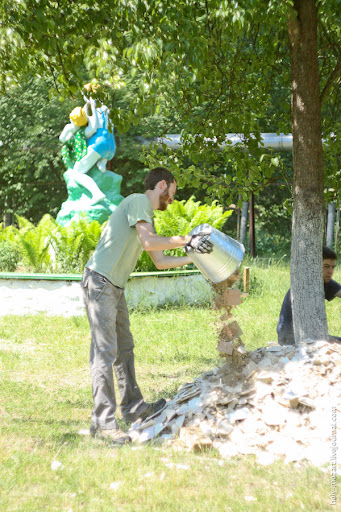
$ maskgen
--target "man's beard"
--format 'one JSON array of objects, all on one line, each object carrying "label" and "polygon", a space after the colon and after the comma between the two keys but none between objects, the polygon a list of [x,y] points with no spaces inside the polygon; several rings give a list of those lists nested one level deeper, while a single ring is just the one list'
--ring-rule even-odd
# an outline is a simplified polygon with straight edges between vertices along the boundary
[{"label": "man's beard", "polygon": [[169,187],[168,185],[166,189],[160,196],[159,199],[159,206],[158,210],[163,211],[165,211],[167,208],[169,203],[168,202],[170,196],[168,191]]}]

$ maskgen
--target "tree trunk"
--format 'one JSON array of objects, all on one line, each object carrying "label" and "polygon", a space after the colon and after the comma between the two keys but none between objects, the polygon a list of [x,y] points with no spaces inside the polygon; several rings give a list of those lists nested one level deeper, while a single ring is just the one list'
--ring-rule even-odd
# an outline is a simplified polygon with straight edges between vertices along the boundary
[{"label": "tree trunk", "polygon": [[[235,209],[237,216],[237,230],[236,239],[240,241],[240,223],[241,211],[239,206],[237,206],[236,211]],[[238,194],[238,205],[241,198],[240,194],[239,196]]]},{"label": "tree trunk", "polygon": [[247,201],[243,201],[242,208],[240,224],[240,228],[239,239],[240,243],[244,244],[245,246],[245,242],[247,231],[248,211],[249,204]]},{"label": "tree trunk", "polygon": [[327,226],[326,233],[326,246],[330,248],[331,249],[333,249],[334,235],[335,218],[336,210],[335,203],[333,202],[328,204]]},{"label": "tree trunk", "polygon": [[306,339],[327,339],[328,332],[324,298],[322,271],[322,251],[324,226],[323,173],[323,154],[321,134],[321,114],[317,46],[317,8],[314,0],[294,0],[293,16],[288,24],[291,64],[292,96],[293,170],[293,211],[291,257],[291,292],[295,340],[296,344]]},{"label": "tree trunk", "polygon": [[3,217],[3,224],[4,228],[8,227],[8,226],[12,225],[12,214],[7,212],[6,212]]},{"label": "tree trunk", "polygon": [[10,210],[12,209],[12,198],[7,198],[5,201],[3,219],[3,227],[5,228],[13,224],[13,216]]},{"label": "tree trunk", "polygon": [[254,204],[254,195],[252,192],[251,195],[249,205],[250,209],[249,216],[249,237],[250,253],[252,257],[256,257],[256,251],[255,230],[255,225]]}]

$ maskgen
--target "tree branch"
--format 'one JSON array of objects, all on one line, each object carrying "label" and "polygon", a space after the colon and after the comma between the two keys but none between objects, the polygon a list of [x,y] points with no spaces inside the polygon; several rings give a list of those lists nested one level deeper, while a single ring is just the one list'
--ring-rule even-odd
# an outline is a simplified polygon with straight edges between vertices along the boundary
[{"label": "tree branch", "polygon": [[54,84],[57,92],[60,93],[55,77],[53,68],[50,61],[50,57],[47,53],[48,59],[47,64],[53,79]]},{"label": "tree branch", "polygon": [[322,91],[320,95],[320,99],[321,103],[322,104],[328,93],[333,85],[340,76],[341,78],[341,59],[340,59],[337,64],[333,71],[329,77],[325,86]]},{"label": "tree branch", "polygon": [[56,42],[56,46],[58,54],[59,60],[63,73],[64,76],[68,84],[70,84],[70,82],[67,76],[66,69],[65,71],[64,64],[62,58],[62,57],[58,43],[59,42]]}]

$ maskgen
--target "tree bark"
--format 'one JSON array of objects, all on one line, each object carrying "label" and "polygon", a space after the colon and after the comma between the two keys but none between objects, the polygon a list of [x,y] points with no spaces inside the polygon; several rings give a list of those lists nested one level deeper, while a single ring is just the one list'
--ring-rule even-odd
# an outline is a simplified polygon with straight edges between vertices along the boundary
[{"label": "tree bark", "polygon": [[[239,205],[236,209],[237,219],[237,230],[236,239],[240,241],[240,225],[241,211]],[[238,205],[241,198],[240,194],[239,196],[238,194]]]},{"label": "tree bark", "polygon": [[250,253],[252,257],[256,257],[256,250],[255,229],[255,225],[254,204],[254,195],[252,192],[251,195],[249,203],[249,237]]},{"label": "tree bark", "polygon": [[5,228],[11,225],[12,225],[12,214],[7,212],[6,212],[3,217],[3,227]]},{"label": "tree bark", "polygon": [[323,174],[323,154],[321,134],[321,112],[317,44],[317,8],[314,0],[294,0],[293,16],[288,25],[291,65],[292,95],[293,170],[293,210],[291,256],[291,292],[295,341],[296,345],[306,339],[327,339],[328,332],[324,298],[322,271],[322,254],[324,223]]},{"label": "tree bark", "polygon": [[334,237],[335,218],[336,210],[335,203],[333,202],[328,204],[327,226],[326,233],[326,246],[330,248],[331,249],[333,249]]},{"label": "tree bark", "polygon": [[13,224],[13,216],[10,210],[12,209],[12,198],[7,198],[5,201],[5,205],[3,217],[3,227],[5,228]]},{"label": "tree bark", "polygon": [[244,244],[245,246],[245,242],[247,231],[248,211],[249,204],[247,201],[243,201],[241,214],[240,227],[239,239],[240,243]]}]

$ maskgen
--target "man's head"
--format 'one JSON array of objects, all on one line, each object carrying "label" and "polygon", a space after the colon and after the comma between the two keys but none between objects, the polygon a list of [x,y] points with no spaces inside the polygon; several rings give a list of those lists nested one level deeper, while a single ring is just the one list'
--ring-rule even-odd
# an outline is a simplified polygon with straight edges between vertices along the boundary
[{"label": "man's head", "polygon": [[146,176],[144,181],[145,191],[154,191],[157,193],[159,201],[158,209],[163,211],[167,209],[168,204],[173,202],[176,189],[176,181],[172,173],[165,168],[159,167],[151,170]]},{"label": "man's head", "polygon": [[335,252],[327,247],[323,247],[323,279],[325,283],[328,283],[332,278],[336,265],[337,256]]}]

